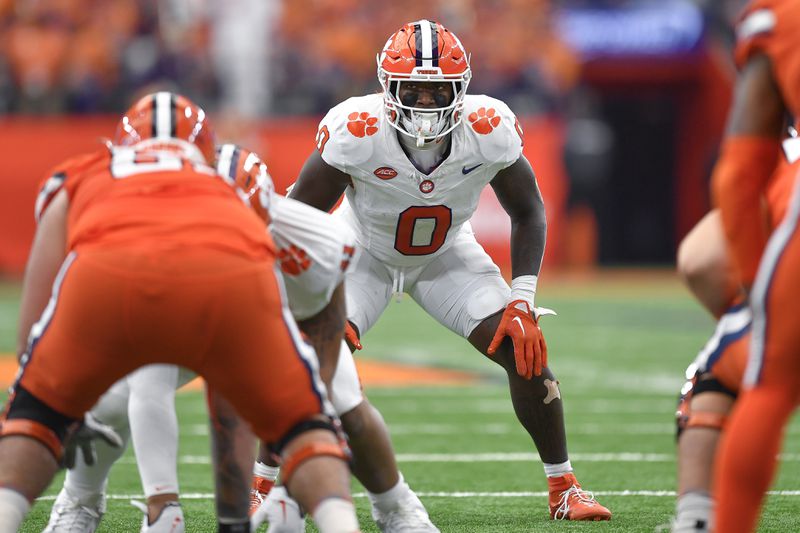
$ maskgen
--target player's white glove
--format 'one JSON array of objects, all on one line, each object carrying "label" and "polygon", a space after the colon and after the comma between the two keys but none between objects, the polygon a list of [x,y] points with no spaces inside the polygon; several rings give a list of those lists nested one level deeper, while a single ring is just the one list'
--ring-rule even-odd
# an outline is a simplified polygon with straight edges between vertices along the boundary
[{"label": "player's white glove", "polygon": [[84,417],[84,420],[71,436],[67,438],[64,444],[64,451],[62,459],[62,464],[65,468],[72,469],[75,465],[77,452],[79,448],[86,464],[92,466],[96,461],[96,455],[93,441],[97,439],[101,439],[111,446],[116,447],[120,447],[124,444],[122,439],[111,426],[105,424],[97,420],[92,414],[87,412]]}]

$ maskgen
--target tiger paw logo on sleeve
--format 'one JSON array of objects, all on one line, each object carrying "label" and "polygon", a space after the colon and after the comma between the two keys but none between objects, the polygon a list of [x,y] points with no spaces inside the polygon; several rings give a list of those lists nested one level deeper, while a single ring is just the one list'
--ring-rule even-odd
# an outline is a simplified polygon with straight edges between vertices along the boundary
[{"label": "tiger paw logo on sleeve", "polygon": [[469,114],[468,119],[474,131],[482,135],[486,135],[492,132],[501,122],[501,117],[497,115],[494,108],[487,109],[482,107],[475,112]]},{"label": "tiger paw logo on sleeve", "polygon": [[378,118],[371,116],[366,112],[353,112],[348,115],[347,130],[353,135],[360,138],[373,135],[378,131],[378,125],[377,127]]},{"label": "tiger paw logo on sleeve", "polygon": [[306,251],[291,243],[289,246],[278,250],[277,257],[282,273],[292,276],[297,276],[304,272],[311,267],[312,261]]}]

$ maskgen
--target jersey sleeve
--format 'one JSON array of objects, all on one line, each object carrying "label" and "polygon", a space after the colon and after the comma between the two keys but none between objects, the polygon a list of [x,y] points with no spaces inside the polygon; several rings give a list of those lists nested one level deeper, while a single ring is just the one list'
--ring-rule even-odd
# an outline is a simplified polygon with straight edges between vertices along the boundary
[{"label": "jersey sleeve", "polygon": [[740,69],[755,55],[764,55],[770,60],[772,73],[788,111],[796,118],[800,113],[800,56],[797,52],[800,48],[800,12],[797,0],[755,0],[747,5],[736,27],[737,39],[735,54],[736,62]]},{"label": "jersey sleeve", "polygon": [[97,160],[98,157],[105,155],[106,151],[102,151],[83,155],[69,159],[60,163],[49,171],[41,182],[35,203],[34,211],[35,221],[38,223],[55,196],[63,189],[68,190],[67,181],[68,177],[78,174],[84,168],[88,165]]},{"label": "jersey sleeve", "polygon": [[323,160],[329,165],[345,173],[349,173],[349,169],[347,159],[347,134],[345,114],[346,112],[344,108],[347,102],[343,102],[330,110],[322,120],[319,125],[316,139],[317,143],[317,148]]},{"label": "jersey sleeve", "polygon": [[507,167],[517,161],[522,154],[523,143],[522,130],[518,120],[509,107],[502,101],[482,95],[466,111],[467,125],[477,137],[479,141],[479,146],[482,156],[499,170]]},{"label": "jersey sleeve", "polygon": [[35,204],[34,214],[36,223],[38,224],[45,211],[58,192],[63,188],[67,175],[65,171],[59,168],[56,168],[49,172],[40,185]]},{"label": "jersey sleeve", "polygon": [[749,58],[758,53],[764,53],[767,48],[776,28],[777,20],[770,0],[756,0],[748,4],[741,13],[736,28],[736,45],[734,53],[737,65],[740,69],[747,62]]},{"label": "jersey sleeve", "polygon": [[270,232],[279,250],[279,259],[291,310],[296,319],[301,320],[314,316],[326,306],[335,288],[342,282],[355,254],[355,237],[351,230],[328,214],[300,202],[274,194],[271,211],[272,221]]},{"label": "jersey sleeve", "polygon": [[353,169],[370,158],[375,148],[374,143],[375,134],[383,125],[379,115],[380,107],[382,101],[378,95],[370,95],[358,97],[352,97],[332,108],[321,121],[317,133],[317,147],[323,160],[331,166],[347,174],[352,174]]}]

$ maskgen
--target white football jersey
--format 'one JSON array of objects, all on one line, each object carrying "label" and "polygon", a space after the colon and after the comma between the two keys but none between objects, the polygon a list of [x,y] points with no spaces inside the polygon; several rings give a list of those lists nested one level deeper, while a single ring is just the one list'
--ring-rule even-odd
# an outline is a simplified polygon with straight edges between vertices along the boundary
[{"label": "white football jersey", "polygon": [[327,305],[335,288],[342,282],[355,254],[355,239],[351,230],[327,213],[297,201],[273,194],[269,210],[271,221],[269,231],[279,251],[278,261],[280,265],[288,298],[289,307],[295,319],[300,320],[312,317]]},{"label": "white football jersey", "polygon": [[320,124],[317,137],[318,148],[326,163],[351,176],[352,184],[346,191],[347,202],[340,209],[340,214],[355,231],[358,246],[363,247],[382,262],[400,267],[420,265],[435,257],[450,246],[454,237],[475,211],[482,190],[498,172],[514,163],[522,154],[522,133],[516,118],[504,102],[484,95],[466,95],[462,123],[452,132],[450,153],[442,163],[427,175],[416,169],[402,149],[395,130],[384,119],[383,95],[374,94],[349,99],[330,110]]}]

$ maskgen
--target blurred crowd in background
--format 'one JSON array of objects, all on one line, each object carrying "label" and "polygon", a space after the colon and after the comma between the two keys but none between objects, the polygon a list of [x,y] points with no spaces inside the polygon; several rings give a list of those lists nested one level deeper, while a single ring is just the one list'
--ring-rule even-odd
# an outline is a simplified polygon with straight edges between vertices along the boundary
[{"label": "blurred crowd in background", "polygon": [[[734,71],[729,51],[733,43],[733,22],[746,0],[319,0],[0,0],[0,125],[3,115],[116,114],[140,94],[161,88],[182,92],[215,114],[218,127],[221,118],[239,128],[241,123],[291,115],[319,116],[345,98],[378,90],[375,56],[391,34],[407,21],[435,18],[457,34],[472,57],[473,79],[469,91],[504,99],[520,117],[557,117],[564,126],[564,165],[569,176],[569,208],[587,206],[592,211],[589,232],[599,232],[598,244],[586,262],[670,262],[678,240],[709,204],[701,182],[712,161],[724,116],[725,100]],[[633,206],[621,212],[619,202]]]},{"label": "blurred crowd in background", "polygon": [[473,50],[474,90],[518,102],[519,114],[553,109],[562,93],[577,82],[579,67],[577,56],[554,34],[549,0],[408,0],[401,2],[342,0],[1,0],[0,5],[0,111],[42,113],[117,111],[148,85],[170,82],[206,106],[256,115],[321,113],[346,96],[375,90],[375,56],[389,35],[404,22],[424,17],[440,20],[460,36],[468,50]]}]

